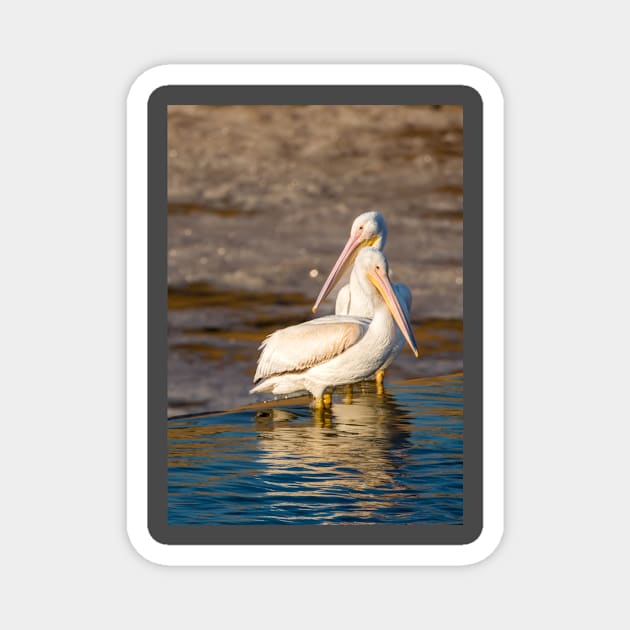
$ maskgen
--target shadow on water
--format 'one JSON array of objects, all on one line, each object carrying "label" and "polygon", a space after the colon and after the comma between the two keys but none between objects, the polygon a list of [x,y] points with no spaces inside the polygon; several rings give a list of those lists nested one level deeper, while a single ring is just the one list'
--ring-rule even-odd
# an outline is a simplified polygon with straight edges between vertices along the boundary
[{"label": "shadow on water", "polygon": [[332,408],[318,412],[309,407],[306,397],[247,407],[223,413],[174,418],[169,421],[169,524],[330,524],[353,523],[462,523],[463,375],[394,384],[379,394],[374,383],[362,383],[335,391]]}]

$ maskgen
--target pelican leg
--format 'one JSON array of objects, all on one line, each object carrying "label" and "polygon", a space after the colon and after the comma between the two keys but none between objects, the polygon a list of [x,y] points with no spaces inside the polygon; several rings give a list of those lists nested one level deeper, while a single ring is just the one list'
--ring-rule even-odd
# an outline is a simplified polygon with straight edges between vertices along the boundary
[{"label": "pelican leg", "polygon": [[314,402],[314,407],[316,410],[320,410],[324,408],[325,404],[324,397],[315,397]]},{"label": "pelican leg", "polygon": [[378,394],[381,395],[384,393],[383,383],[384,379],[384,375],[385,373],[383,369],[379,369],[376,373],[376,389]]},{"label": "pelican leg", "polygon": [[326,407],[330,407],[332,404],[332,394],[328,393],[324,393],[323,396],[323,405]]},{"label": "pelican leg", "polygon": [[352,404],[353,389],[351,384],[349,384],[345,386],[345,395],[343,400],[344,404]]}]

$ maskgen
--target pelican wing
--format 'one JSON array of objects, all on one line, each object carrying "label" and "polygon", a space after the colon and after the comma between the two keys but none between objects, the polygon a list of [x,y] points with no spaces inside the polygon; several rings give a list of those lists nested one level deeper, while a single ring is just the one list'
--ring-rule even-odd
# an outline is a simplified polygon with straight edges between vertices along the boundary
[{"label": "pelican wing", "polygon": [[276,331],[267,337],[260,346],[261,351],[254,380],[255,382],[273,375],[291,372],[300,372],[337,356],[358,342],[368,329],[370,320],[351,316],[337,316],[333,315],[320,318]]}]

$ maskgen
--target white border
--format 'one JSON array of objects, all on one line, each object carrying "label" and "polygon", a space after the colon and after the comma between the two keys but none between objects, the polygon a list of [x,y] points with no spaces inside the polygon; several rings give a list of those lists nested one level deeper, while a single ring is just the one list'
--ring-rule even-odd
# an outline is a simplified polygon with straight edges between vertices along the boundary
[{"label": "white border", "polygon": [[[139,76],[132,85],[127,101],[127,531],[133,546],[146,560],[165,565],[228,565],[243,566],[266,565],[372,565],[469,565],[485,559],[497,548],[503,533],[504,472],[503,468],[504,346],[503,110],[503,98],[499,87],[491,76],[479,68],[465,65],[168,65],[151,68]],[[475,541],[466,545],[168,545],[155,542],[147,527],[147,363],[147,102],[152,92],[163,85],[465,85],[476,89],[483,101],[483,264],[484,308],[483,337],[484,366],[483,495],[483,531]]]}]

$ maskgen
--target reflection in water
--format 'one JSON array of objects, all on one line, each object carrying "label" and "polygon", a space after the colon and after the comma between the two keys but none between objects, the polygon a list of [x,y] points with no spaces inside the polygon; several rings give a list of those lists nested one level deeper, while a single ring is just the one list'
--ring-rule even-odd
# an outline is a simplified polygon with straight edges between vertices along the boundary
[{"label": "reflection in water", "polygon": [[[393,474],[396,469],[396,462],[409,447],[410,421],[396,404],[394,397],[386,392],[379,396],[374,389],[374,385],[362,384],[362,389],[336,403],[329,409],[314,411],[313,423],[295,427],[290,424],[292,414],[281,408],[258,413],[260,460],[267,472],[266,486],[268,496],[281,498],[291,491],[291,496],[305,499],[303,508],[308,509],[308,503],[337,497],[341,505],[330,516],[331,520],[345,520],[352,517],[367,520],[376,509],[386,509],[396,502],[398,493],[404,489]],[[292,474],[298,461],[302,479],[295,480]],[[350,510],[343,509],[347,501],[351,501]],[[372,492],[385,487],[388,491]]]},{"label": "reflection in water", "polygon": [[174,524],[274,524],[361,523],[462,522],[463,377],[456,376],[409,386],[394,386],[379,394],[372,383],[363,383],[335,394],[332,409],[317,411],[289,399],[282,406],[242,410],[193,418],[172,419],[169,424],[169,523]]}]

